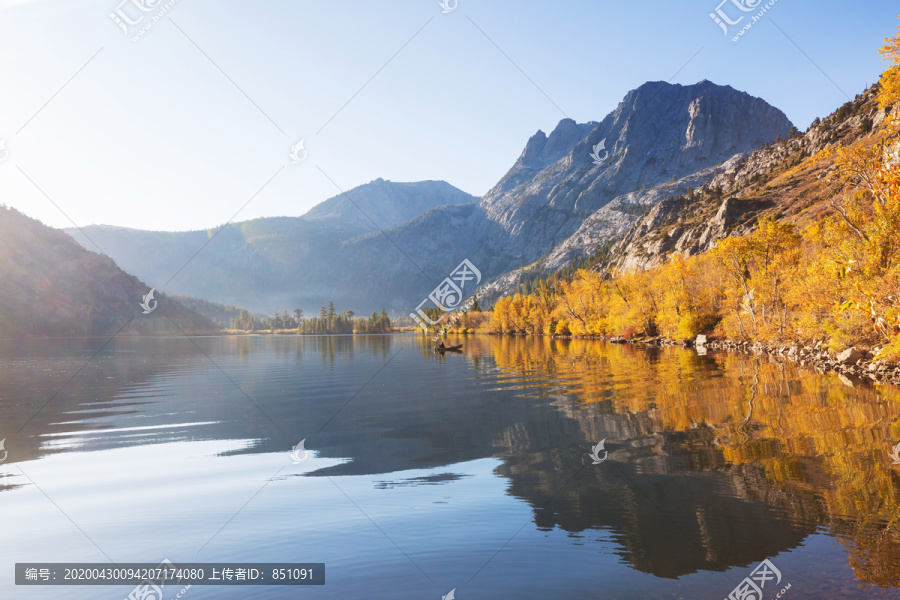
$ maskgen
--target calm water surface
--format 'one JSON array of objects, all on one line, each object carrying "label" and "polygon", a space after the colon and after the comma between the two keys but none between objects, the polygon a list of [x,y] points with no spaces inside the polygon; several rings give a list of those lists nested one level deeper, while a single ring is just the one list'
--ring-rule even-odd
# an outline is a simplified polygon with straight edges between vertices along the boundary
[{"label": "calm water surface", "polygon": [[[724,599],[762,560],[769,559],[783,578],[763,588],[766,600],[791,584],[783,598],[898,598],[900,582],[900,469],[887,454],[900,439],[900,389],[847,386],[838,379],[758,357],[607,345],[603,342],[467,336],[464,353],[437,357],[418,336],[334,337],[146,338],[64,341],[0,342],[0,432],[8,455],[0,470],[0,598],[122,599],[131,587],[15,587],[12,567],[18,562],[325,562],[327,584],[320,587],[192,587],[182,598],[438,599],[454,588],[457,599]],[[303,438],[310,454],[295,465],[288,451]],[[595,465],[589,453],[604,438],[607,460]]]}]

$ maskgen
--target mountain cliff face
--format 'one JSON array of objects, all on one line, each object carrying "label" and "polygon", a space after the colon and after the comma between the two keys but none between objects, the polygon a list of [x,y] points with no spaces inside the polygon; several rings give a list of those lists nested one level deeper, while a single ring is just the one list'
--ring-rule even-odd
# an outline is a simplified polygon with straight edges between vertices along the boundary
[{"label": "mountain cliff face", "polygon": [[823,120],[815,122],[806,133],[734,157],[722,165],[715,175],[689,195],[667,199],[656,205],[624,234],[611,252],[613,266],[621,270],[644,269],[658,265],[674,252],[688,256],[708,251],[724,236],[749,234],[760,217],[768,215],[802,225],[825,208],[824,201],[838,196],[846,191],[844,184],[830,180],[828,176],[833,170],[833,156],[829,150],[834,144],[848,145],[875,132],[887,114],[878,108],[875,96],[878,88],[874,86]]},{"label": "mountain cliff face", "polygon": [[0,207],[0,296],[0,338],[86,336],[160,332],[179,333],[179,328],[187,332],[216,330],[216,325],[206,318],[158,292],[154,294],[157,309],[145,316],[139,304],[151,288],[123,271],[108,257],[87,251],[62,231],[50,228],[11,209]]},{"label": "mountain cliff face", "polygon": [[[702,184],[714,175],[713,167],[735,156],[787,136],[792,126],[784,114],[764,101],[728,87],[705,81],[690,86],[672,85],[661,82],[648,83],[628,93],[619,106],[600,123],[575,124],[572,120],[563,120],[548,138],[541,131],[530,139],[522,155],[505,177],[483,198],[473,216],[471,249],[491,274],[497,274],[534,261],[550,252],[546,267],[557,268],[573,258],[590,252],[599,241],[622,233],[647,206]],[[602,143],[605,149],[597,151],[598,162],[591,158],[594,147]]]}]

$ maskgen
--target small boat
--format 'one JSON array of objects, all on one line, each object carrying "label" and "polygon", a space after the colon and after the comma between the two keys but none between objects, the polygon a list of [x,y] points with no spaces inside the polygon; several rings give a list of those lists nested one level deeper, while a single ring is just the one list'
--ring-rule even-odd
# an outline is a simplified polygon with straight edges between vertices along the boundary
[{"label": "small boat", "polygon": [[462,344],[451,346],[445,346],[442,342],[440,345],[435,347],[433,351],[442,353],[448,351],[457,352],[461,352],[462,348]]}]

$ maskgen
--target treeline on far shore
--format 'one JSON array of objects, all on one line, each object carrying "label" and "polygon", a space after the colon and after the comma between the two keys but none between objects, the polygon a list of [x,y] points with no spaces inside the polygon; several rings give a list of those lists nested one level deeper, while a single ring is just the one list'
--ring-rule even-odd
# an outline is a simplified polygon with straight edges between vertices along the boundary
[{"label": "treeline on far shore", "polygon": [[389,333],[394,331],[391,321],[383,307],[380,313],[374,312],[368,317],[357,316],[353,310],[344,310],[338,313],[333,302],[329,302],[327,308],[322,306],[317,317],[305,317],[302,309],[294,309],[292,313],[285,311],[268,318],[262,318],[251,314],[246,310],[241,310],[240,315],[232,320],[231,332],[286,332],[321,335],[334,334],[346,334]]}]

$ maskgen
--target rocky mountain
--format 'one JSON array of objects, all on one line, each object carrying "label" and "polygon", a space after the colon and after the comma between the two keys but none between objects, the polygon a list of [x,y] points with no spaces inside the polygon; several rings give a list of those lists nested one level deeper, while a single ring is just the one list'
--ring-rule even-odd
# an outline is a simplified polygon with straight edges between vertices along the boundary
[{"label": "rocky mountain", "polygon": [[787,136],[793,127],[784,114],[761,99],[705,80],[690,87],[652,81],[628,93],[618,107],[601,121],[579,124],[566,118],[548,135],[540,131],[530,138],[510,171],[479,201],[443,182],[395,183],[378,180],[330,199],[298,218],[271,218],[227,225],[210,241],[207,231],[180,233],[143,232],[103,227],[86,228],[86,233],[124,268],[168,291],[268,313],[295,308],[314,311],[331,299],[360,313],[387,307],[392,314],[409,314],[464,258],[470,260],[482,273],[483,281],[493,279],[499,292],[516,281],[504,274],[527,265],[543,270],[555,269],[620,236],[652,206],[708,183],[731,158]]},{"label": "rocky mountain", "polygon": [[621,270],[648,268],[660,264],[672,253],[680,253],[687,256],[707,251],[720,239],[729,235],[742,235],[751,231],[760,217],[768,215],[803,225],[826,208],[826,201],[845,192],[845,185],[828,177],[834,168],[831,148],[836,145],[847,145],[870,136],[869,144],[877,141],[871,135],[886,117],[886,111],[879,109],[875,95],[878,89],[875,85],[824,119],[815,121],[807,132],[734,157],[722,165],[714,176],[690,194],[667,199],[657,204],[624,234],[611,252],[611,265]]},{"label": "rocky mountain", "polygon": [[170,333],[208,331],[218,329],[213,322],[157,291],[148,306],[157,308],[146,316],[139,305],[151,287],[120,269],[109,257],[84,249],[63,231],[53,229],[12,209],[0,206],[0,293],[0,338],[121,335],[131,333]]},{"label": "rocky mountain", "polygon": [[482,199],[472,219],[472,252],[492,274],[499,274],[549,255],[544,267],[554,270],[574,258],[590,253],[598,243],[621,234],[649,206],[698,186],[715,176],[714,167],[737,155],[787,136],[793,125],[782,112],[762,100],[731,88],[704,81],[688,87],[652,81],[628,93],[618,107],[599,123],[578,124],[564,119],[548,137],[541,131],[529,140],[521,156],[504,178]]},{"label": "rocky mountain", "polygon": [[[619,238],[652,206],[705,184],[733,157],[788,136],[793,126],[781,111],[745,93],[706,81],[690,86],[649,83],[631,92],[604,121],[579,124],[566,118],[548,135],[540,131],[531,138],[510,171],[474,206],[469,216],[439,210],[387,232],[390,238],[371,236],[356,242],[349,262],[366,265],[366,273],[388,273],[391,284],[399,286],[387,307],[408,312],[465,257],[475,264],[490,283],[492,296],[514,287],[524,266],[531,272],[554,270],[578,258],[592,254],[597,247]],[[371,280],[372,290],[379,290],[379,283]],[[379,256],[391,256],[390,261],[378,261]]]}]

